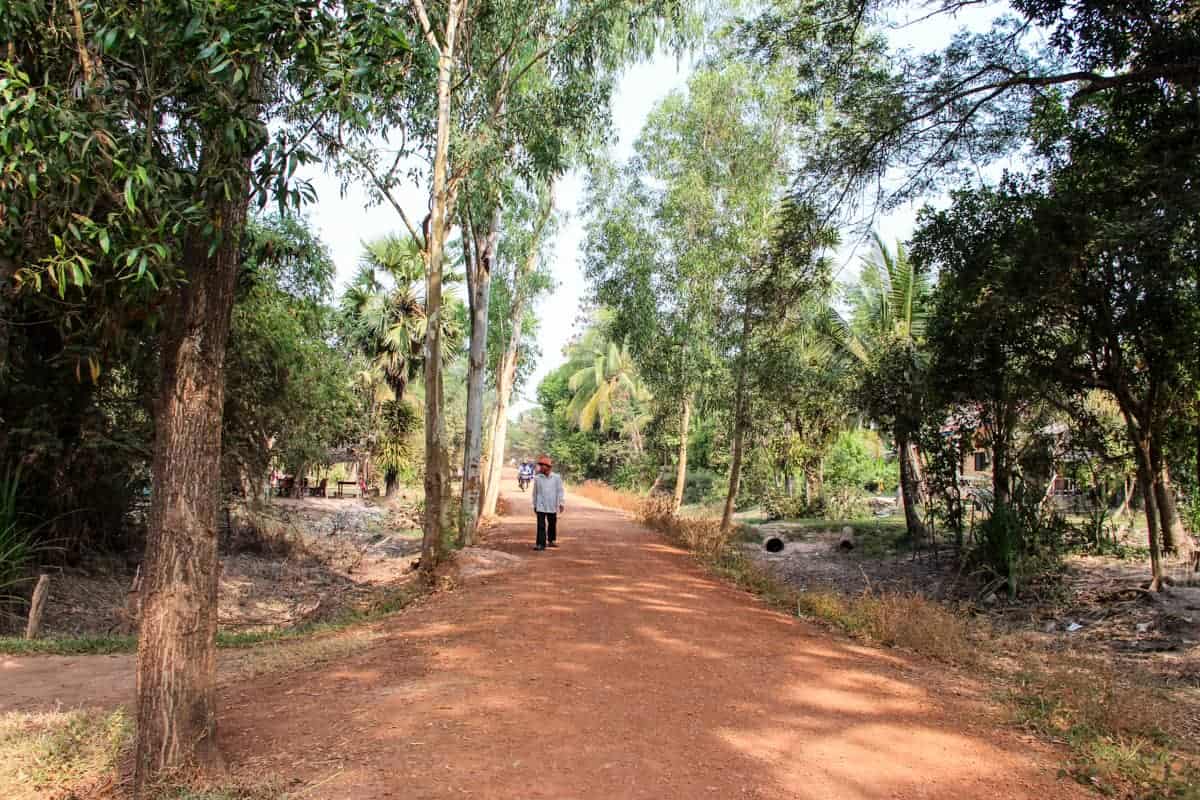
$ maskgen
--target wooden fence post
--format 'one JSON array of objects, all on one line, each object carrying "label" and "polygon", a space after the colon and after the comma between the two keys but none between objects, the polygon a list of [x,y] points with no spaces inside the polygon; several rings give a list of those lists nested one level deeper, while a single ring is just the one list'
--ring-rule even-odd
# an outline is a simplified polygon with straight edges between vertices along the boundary
[{"label": "wooden fence post", "polygon": [[36,585],[32,598],[25,635],[25,639],[30,640],[37,638],[49,586],[49,575],[41,574]]}]

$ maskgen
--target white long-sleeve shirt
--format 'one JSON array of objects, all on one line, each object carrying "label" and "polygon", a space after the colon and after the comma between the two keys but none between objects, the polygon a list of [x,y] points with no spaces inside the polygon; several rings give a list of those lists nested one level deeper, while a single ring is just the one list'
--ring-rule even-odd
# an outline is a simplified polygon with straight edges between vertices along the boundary
[{"label": "white long-sleeve shirt", "polygon": [[559,509],[565,502],[565,495],[563,483],[560,475],[553,473],[546,475],[539,473],[534,476],[532,498],[534,512],[558,513]]}]

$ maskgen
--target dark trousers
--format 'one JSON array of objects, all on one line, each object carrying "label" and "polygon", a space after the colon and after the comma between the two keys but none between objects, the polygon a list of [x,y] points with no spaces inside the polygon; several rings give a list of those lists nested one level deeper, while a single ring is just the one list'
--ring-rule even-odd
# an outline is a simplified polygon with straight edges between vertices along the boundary
[{"label": "dark trousers", "polygon": [[536,542],[537,546],[545,546],[556,541],[556,524],[557,514],[553,513],[536,511],[537,521],[537,538]]}]

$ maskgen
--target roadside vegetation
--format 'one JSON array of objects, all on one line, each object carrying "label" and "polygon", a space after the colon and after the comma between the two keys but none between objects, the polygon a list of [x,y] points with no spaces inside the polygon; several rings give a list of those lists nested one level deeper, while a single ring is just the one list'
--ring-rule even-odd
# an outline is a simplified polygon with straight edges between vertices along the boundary
[{"label": "roadside vegetation", "polygon": [[1062,647],[998,623],[981,608],[932,600],[918,591],[868,588],[857,592],[798,588],[775,577],[743,542],[722,538],[719,518],[680,518],[670,514],[670,499],[645,497],[590,481],[573,491],[600,503],[635,513],[643,523],[693,553],[711,572],[762,598],[773,607],[875,645],[899,649],[942,663],[949,671],[948,682],[979,682],[1008,722],[1065,748],[1064,772],[1105,795],[1150,800],[1195,797],[1200,770],[1200,751],[1196,750],[1195,721],[1198,704],[1194,685],[1170,681],[1141,667],[1103,657],[1085,647]]}]

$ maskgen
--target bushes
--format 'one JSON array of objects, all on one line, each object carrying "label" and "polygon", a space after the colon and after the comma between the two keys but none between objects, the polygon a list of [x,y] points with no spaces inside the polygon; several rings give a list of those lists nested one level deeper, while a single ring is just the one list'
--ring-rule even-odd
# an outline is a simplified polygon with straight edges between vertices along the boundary
[{"label": "bushes", "polygon": [[7,472],[0,480],[0,592],[9,588],[15,579],[22,575],[31,555],[29,536],[21,524],[17,503],[19,484],[18,477]]},{"label": "bushes", "polygon": [[1061,571],[1065,539],[1069,527],[1062,517],[1054,513],[1044,513],[1031,495],[1018,486],[1011,504],[995,506],[990,515],[975,527],[974,544],[968,559],[1004,582],[1010,598],[1015,598],[1022,583],[1035,576]]},{"label": "bushes", "polygon": [[[725,477],[703,467],[688,471],[685,482],[683,503],[687,505],[699,505],[713,502],[724,499],[726,488]],[[675,468],[665,470],[660,477],[659,485],[661,490],[669,495],[674,493],[677,475]]]},{"label": "bushes", "polygon": [[617,465],[612,473],[612,484],[621,489],[638,491],[644,489],[652,484],[658,471],[657,460],[651,454],[644,454],[639,457],[624,458],[617,461]]},{"label": "bushes", "polygon": [[770,520],[793,519],[825,516],[825,505],[823,500],[819,498],[812,503],[807,502],[801,494],[788,495],[780,491],[772,491],[764,498],[763,508],[766,518]]}]

